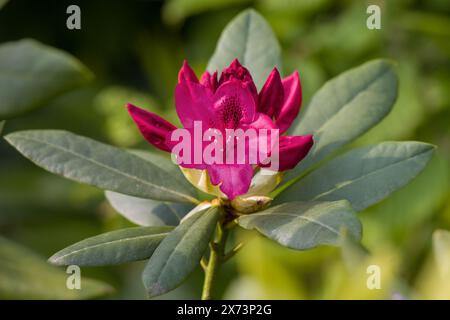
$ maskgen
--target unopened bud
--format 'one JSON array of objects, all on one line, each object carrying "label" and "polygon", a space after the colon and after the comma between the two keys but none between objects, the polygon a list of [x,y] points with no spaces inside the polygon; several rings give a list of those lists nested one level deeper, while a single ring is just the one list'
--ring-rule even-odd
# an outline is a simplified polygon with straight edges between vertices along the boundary
[{"label": "unopened bud", "polygon": [[238,196],[231,201],[231,205],[238,213],[247,214],[253,213],[264,209],[270,205],[272,198],[265,196],[254,196],[243,198]]}]

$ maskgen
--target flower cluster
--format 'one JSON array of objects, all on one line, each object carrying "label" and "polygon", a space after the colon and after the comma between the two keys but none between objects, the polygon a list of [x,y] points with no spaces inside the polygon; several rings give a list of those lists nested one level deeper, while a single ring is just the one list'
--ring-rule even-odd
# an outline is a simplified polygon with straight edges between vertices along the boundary
[{"label": "flower cluster", "polygon": [[[219,76],[217,71],[212,74],[206,71],[199,80],[186,61],[179,72],[175,95],[176,110],[184,129],[193,131],[195,123],[201,122],[203,130],[213,129],[222,132],[231,129],[277,130],[281,134],[285,133],[291,125],[299,112],[301,103],[301,88],[299,76],[297,71],[287,77],[282,79],[278,70],[274,68],[259,93],[249,71],[235,59]],[[256,167],[269,167],[262,161],[256,165],[248,162],[236,163],[180,163],[181,167],[205,172],[213,185],[219,187],[221,192],[231,200],[240,195],[246,194],[249,190]],[[146,140],[161,150],[168,152],[172,152],[176,144],[172,139],[172,133],[177,129],[174,125],[157,115],[132,105],[128,103],[128,110]],[[298,136],[277,135],[278,157],[278,171],[285,171],[293,168],[306,156],[313,144],[312,135]],[[244,147],[247,154],[258,141],[249,141]],[[201,149],[207,148],[207,144],[202,141]],[[274,141],[269,142],[272,146]]]}]

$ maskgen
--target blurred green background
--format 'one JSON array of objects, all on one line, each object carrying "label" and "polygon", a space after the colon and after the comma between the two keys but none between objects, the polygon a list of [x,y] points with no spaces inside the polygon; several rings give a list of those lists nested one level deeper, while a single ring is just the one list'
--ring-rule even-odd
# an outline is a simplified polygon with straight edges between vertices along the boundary
[{"label": "blurred green background", "polygon": [[[91,84],[52,101],[48,106],[6,123],[4,133],[27,129],[64,129],[121,147],[152,148],[141,138],[124,107],[127,101],[161,114],[176,123],[173,95],[177,74],[183,60],[187,59],[199,75],[204,70],[222,29],[242,9],[254,7],[270,22],[283,48],[284,75],[298,69],[302,80],[305,107],[315,91],[329,78],[373,58],[386,57],[396,61],[400,80],[399,97],[392,112],[381,123],[358,140],[352,146],[387,140],[418,140],[436,144],[439,149],[428,167],[410,184],[386,200],[361,213],[364,231],[363,243],[373,254],[368,262],[382,266],[382,290],[368,290],[365,285],[367,276],[364,265],[349,273],[342,262],[340,249],[324,247],[305,252],[290,250],[248,232],[235,234],[252,240],[221,272],[219,291],[222,298],[314,299],[379,298],[450,298],[450,284],[437,280],[432,245],[432,232],[437,229],[450,230],[450,2],[446,0],[342,1],[320,0],[254,0],[82,1],[36,1],[10,0],[0,11],[0,43],[23,38],[32,38],[71,53],[92,70],[96,78]],[[38,168],[20,155],[2,139],[0,143],[0,235],[24,246],[45,258],[66,246],[90,236],[131,225],[108,205],[101,191],[60,178]],[[140,278],[143,262],[113,267],[83,268],[82,275],[106,282],[116,289],[110,298],[141,299],[146,297]],[[199,298],[203,278],[198,269],[183,286],[161,298]],[[71,31],[66,28],[66,7],[71,4],[79,4],[82,15],[82,29]],[[369,4],[378,4],[382,11],[382,30],[368,30],[366,9]],[[25,289],[23,298],[40,298],[27,295]]]}]

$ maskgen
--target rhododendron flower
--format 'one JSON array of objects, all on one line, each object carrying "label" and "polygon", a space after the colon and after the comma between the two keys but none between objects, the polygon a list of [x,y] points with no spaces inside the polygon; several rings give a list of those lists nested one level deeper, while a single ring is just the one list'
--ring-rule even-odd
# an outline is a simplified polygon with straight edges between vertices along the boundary
[{"label": "rhododendron flower", "polygon": [[[230,129],[249,129],[273,131],[285,133],[299,113],[301,101],[301,89],[299,75],[295,72],[282,80],[277,69],[273,69],[259,93],[248,70],[235,59],[229,67],[224,69],[219,78],[217,71],[212,74],[206,71],[199,80],[189,65],[185,61],[179,73],[175,94],[176,110],[184,129],[194,132],[197,122],[202,124],[202,132],[212,129],[225,134]],[[271,167],[260,158],[257,163],[250,163],[247,157],[244,162],[235,161],[231,163],[208,163],[204,161],[199,162],[179,163],[182,167],[206,172],[211,184],[218,187],[230,200],[249,191],[255,167]],[[128,109],[132,117],[146,140],[161,150],[168,152],[174,152],[177,142],[172,140],[172,134],[177,128],[166,120],[155,114],[129,104]],[[314,142],[311,135],[304,136],[279,136],[278,145],[278,171],[284,171],[294,168],[307,154]],[[259,135],[253,140],[249,140],[245,145],[245,153],[249,153],[251,148],[261,143]],[[200,146],[203,151],[209,143],[202,141]],[[275,142],[269,139],[269,152]]]}]

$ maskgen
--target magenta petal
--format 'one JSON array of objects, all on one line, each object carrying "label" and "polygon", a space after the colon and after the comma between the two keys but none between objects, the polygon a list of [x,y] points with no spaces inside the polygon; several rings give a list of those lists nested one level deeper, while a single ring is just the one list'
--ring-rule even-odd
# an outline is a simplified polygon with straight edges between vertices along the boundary
[{"label": "magenta petal", "polygon": [[313,135],[306,135],[304,136],[281,136],[279,143],[279,171],[283,171],[292,169],[306,156],[313,145]]},{"label": "magenta petal", "polygon": [[186,81],[190,81],[196,83],[198,83],[199,82],[197,77],[195,74],[195,73],[189,65],[186,60],[184,60],[183,65],[179,72],[178,77],[178,82],[181,83]]},{"label": "magenta petal", "polygon": [[270,117],[277,117],[281,111],[282,106],[284,101],[284,90],[280,75],[277,69],[274,68],[267,79],[264,85],[259,94],[258,99],[258,111],[262,113],[266,114]]},{"label": "magenta petal", "polygon": [[230,80],[221,85],[217,90],[213,97],[214,104],[213,106],[216,116],[216,125],[221,126],[216,129],[229,128],[234,129],[240,126],[241,124],[250,123],[254,120],[256,110],[256,106],[254,98],[251,92],[246,84],[235,80]]},{"label": "magenta petal", "polygon": [[198,82],[198,80],[193,71],[185,61],[179,73],[179,82],[176,87],[175,92],[175,98],[176,110],[181,122],[185,128],[192,128],[194,124],[194,121],[202,121],[202,125],[206,128],[208,127],[212,118],[211,111],[212,101],[211,99],[213,92],[206,87]]},{"label": "magenta petal", "polygon": [[[206,170],[207,166],[204,161],[203,156],[203,151],[210,142],[204,141],[195,141],[194,136],[195,138],[195,129],[192,128],[184,129],[188,131],[191,138],[189,142],[184,145],[189,147],[190,152],[190,157],[184,156],[181,151],[180,154],[183,158],[178,159],[177,154],[175,154],[175,149],[171,149],[173,154],[177,159],[177,162],[181,167],[191,169]],[[173,145],[174,146],[180,143],[185,143],[181,141],[171,141],[172,137],[168,137]],[[197,146],[196,145],[197,143],[201,143]],[[184,162],[183,159],[188,161]],[[204,131],[207,131],[203,127]],[[203,137],[203,132],[201,133]]]},{"label": "magenta petal", "polygon": [[250,187],[251,181],[253,174],[253,170],[251,165],[213,165],[208,168],[208,172],[210,177],[211,183],[214,185],[220,185],[220,190],[231,200],[240,195],[247,193]]},{"label": "magenta petal", "polygon": [[299,112],[302,98],[301,86],[298,72],[297,71],[282,80],[282,82],[284,89],[284,101],[278,116],[275,116],[276,121],[275,121],[280,130],[280,134],[286,132],[291,125],[294,120],[297,116]]},{"label": "magenta petal", "polygon": [[253,80],[250,73],[246,68],[242,66],[238,60],[239,59],[234,59],[227,68],[224,68],[221,74],[219,81],[220,84],[227,81],[234,79],[244,81],[252,81],[253,83]]},{"label": "magenta petal", "polygon": [[212,103],[212,92],[201,84],[188,81],[183,81],[176,86],[175,95],[175,100],[176,110],[181,122],[185,128],[192,128],[194,124],[194,121],[202,121],[203,128],[208,128],[212,118],[213,118],[211,109]]},{"label": "magenta petal", "polygon": [[208,88],[213,92],[215,92],[217,88],[218,84],[217,75],[217,71],[215,71],[212,75],[207,71],[205,71],[202,76],[200,80],[200,83],[204,86]]},{"label": "magenta petal", "polygon": [[[263,129],[267,129],[267,132],[266,132],[268,140],[268,146],[269,146],[271,145],[270,140],[271,130],[273,129],[277,129],[276,125],[274,123],[270,117],[265,114],[261,113],[256,113],[255,120],[251,123],[250,124],[241,126],[242,129],[246,130],[252,128],[250,129],[255,129],[258,134],[257,137],[259,137],[261,133],[260,130]],[[258,148],[257,147],[257,141],[252,142],[250,147]],[[268,151],[272,148],[269,147]]]},{"label": "magenta petal", "polygon": [[262,129],[268,129],[268,130],[272,129],[276,129],[277,127],[269,116],[263,113],[261,113],[257,112],[256,114],[253,122],[243,127],[245,129],[249,128],[253,128],[257,130]]},{"label": "magenta petal", "polygon": [[239,63],[238,59],[234,59],[229,66],[222,71],[218,84],[220,85],[228,81],[233,80],[238,80],[246,84],[256,100],[257,96],[257,90],[251,75],[249,71]]},{"label": "magenta petal", "polygon": [[159,116],[155,114],[145,110],[137,107],[131,104],[128,104],[127,107],[130,114],[133,119],[138,127],[140,131],[146,140],[159,149],[164,151],[171,152],[171,147],[170,140],[167,140],[171,132],[177,128],[169,122]]},{"label": "magenta petal", "polygon": [[[246,130],[249,129],[255,129],[257,133],[256,141],[252,141],[255,139],[249,139],[247,148],[247,152],[250,153],[254,152],[256,154],[261,151],[258,158],[260,162],[261,161],[266,158],[272,149],[274,144],[276,140],[271,138],[272,136],[272,130],[277,128],[271,118],[265,114],[261,113],[256,113],[255,120],[251,123],[247,125],[242,126],[242,129]],[[261,129],[267,129],[265,138],[261,141],[262,134]],[[265,152],[259,149],[263,146],[260,145],[266,141]],[[274,137],[279,137],[277,136],[274,135]]]}]

